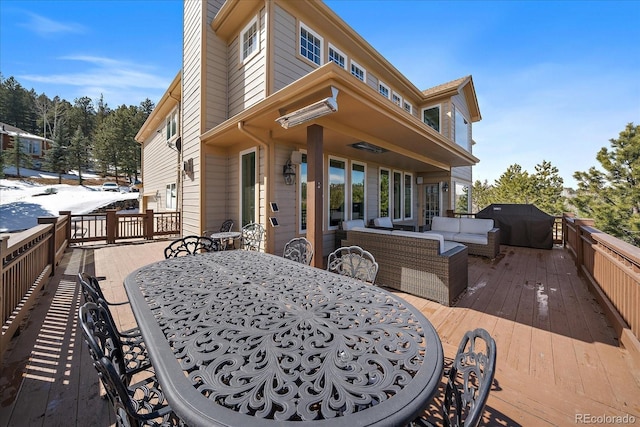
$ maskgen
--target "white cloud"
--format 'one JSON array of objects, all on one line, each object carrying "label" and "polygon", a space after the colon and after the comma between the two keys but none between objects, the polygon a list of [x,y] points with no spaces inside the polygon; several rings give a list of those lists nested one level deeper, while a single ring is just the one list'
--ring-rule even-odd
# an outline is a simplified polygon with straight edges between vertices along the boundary
[{"label": "white cloud", "polygon": [[75,23],[64,23],[59,21],[55,21],[51,19],[31,12],[27,12],[28,20],[27,22],[18,25],[42,36],[48,36],[63,33],[82,33],[86,31],[86,28],[82,25]]}]

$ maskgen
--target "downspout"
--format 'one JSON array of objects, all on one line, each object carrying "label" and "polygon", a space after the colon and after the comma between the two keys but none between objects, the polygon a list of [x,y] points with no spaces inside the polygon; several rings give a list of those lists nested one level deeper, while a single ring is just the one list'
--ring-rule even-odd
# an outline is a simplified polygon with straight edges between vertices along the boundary
[{"label": "downspout", "polygon": [[[272,166],[270,160],[269,144],[266,143],[245,128],[244,121],[240,121],[238,124],[238,130],[244,135],[245,135],[255,142],[260,146],[264,148],[265,154],[264,168],[265,170],[265,179],[267,180],[265,192],[265,199],[267,203],[271,200],[271,196],[273,193],[271,175],[271,170]],[[264,225],[267,230],[266,237],[267,238],[265,252],[269,250],[273,251],[274,247],[274,233],[268,232],[268,221],[265,221]],[[265,220],[268,214],[267,205],[264,206],[265,212]],[[258,165],[260,164],[258,155]],[[258,170],[258,177],[259,175],[259,168]]]}]

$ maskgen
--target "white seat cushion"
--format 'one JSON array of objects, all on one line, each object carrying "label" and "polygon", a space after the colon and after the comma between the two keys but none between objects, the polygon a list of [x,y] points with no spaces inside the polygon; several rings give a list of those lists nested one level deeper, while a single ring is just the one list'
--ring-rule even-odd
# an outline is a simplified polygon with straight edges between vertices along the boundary
[{"label": "white seat cushion", "polygon": [[[440,231],[456,233],[460,232],[460,218],[438,217],[437,216],[432,218],[431,229],[433,231]],[[451,240],[446,238],[445,238],[445,240]]]},{"label": "white seat cushion", "polygon": [[466,218],[460,218],[460,233],[485,234],[489,231],[494,228],[494,219]]},{"label": "white seat cushion", "polygon": [[393,224],[390,218],[388,217],[378,217],[380,218],[375,218],[373,221],[374,226],[376,227],[393,228]]},{"label": "white seat cushion", "polygon": [[435,240],[439,242],[439,253],[442,253],[444,245],[444,239],[442,235],[435,233],[424,233],[407,231],[399,230],[395,230],[391,232],[392,235],[409,237],[425,239]]},{"label": "white seat cushion", "polygon": [[444,247],[442,252],[446,252],[454,248],[460,247],[464,247],[466,246],[461,243],[460,243],[453,241],[445,240],[444,243]]},{"label": "white seat cushion", "polygon": [[342,221],[342,229],[347,231],[352,229],[355,227],[363,227],[364,229],[365,225],[364,220],[360,219],[358,219],[354,220]]},{"label": "white seat cushion", "polygon": [[458,233],[452,240],[459,242],[466,243],[471,243],[484,245],[488,244],[488,240],[487,233],[482,234],[470,233]]},{"label": "white seat cushion", "polygon": [[431,231],[426,231],[421,234],[436,234],[442,236],[444,240],[455,240],[455,236],[460,233],[456,232],[453,232],[437,230],[429,230]]},{"label": "white seat cushion", "polygon": [[357,231],[371,233],[379,234],[383,234],[387,235],[391,234],[391,230],[379,229],[370,228],[362,227],[354,227],[349,231]]}]

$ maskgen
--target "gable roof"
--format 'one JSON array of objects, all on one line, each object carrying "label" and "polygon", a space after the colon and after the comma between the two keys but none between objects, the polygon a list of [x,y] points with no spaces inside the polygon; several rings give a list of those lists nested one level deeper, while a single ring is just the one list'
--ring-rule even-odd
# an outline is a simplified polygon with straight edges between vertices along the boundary
[{"label": "gable roof", "polygon": [[459,94],[463,94],[466,99],[472,122],[481,121],[481,116],[473,82],[472,76],[468,75],[433,87],[422,91],[425,99],[449,97]]}]

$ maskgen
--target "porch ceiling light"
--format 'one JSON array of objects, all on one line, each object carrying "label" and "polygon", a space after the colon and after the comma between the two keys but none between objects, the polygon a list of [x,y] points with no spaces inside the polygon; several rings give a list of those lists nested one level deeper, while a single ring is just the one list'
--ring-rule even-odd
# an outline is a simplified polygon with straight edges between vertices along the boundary
[{"label": "porch ceiling light", "polygon": [[337,99],[338,89],[331,86],[332,96],[304,107],[275,119],[284,129],[307,122],[328,114],[336,112],[338,109]]},{"label": "porch ceiling light", "polygon": [[367,142],[362,141],[356,143],[350,144],[352,147],[358,149],[370,152],[376,154],[381,154],[387,152],[388,150],[384,148],[375,145]]}]

